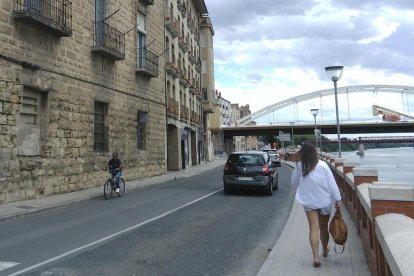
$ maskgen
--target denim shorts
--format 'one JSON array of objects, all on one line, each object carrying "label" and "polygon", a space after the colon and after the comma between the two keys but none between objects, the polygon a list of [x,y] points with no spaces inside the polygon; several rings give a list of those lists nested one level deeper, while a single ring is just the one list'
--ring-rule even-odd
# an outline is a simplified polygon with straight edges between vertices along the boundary
[{"label": "denim shorts", "polygon": [[311,208],[304,206],[303,207],[305,211],[305,212],[314,210],[318,210],[319,212],[319,214],[324,215],[330,215],[331,213],[331,205],[329,205],[327,206],[322,208],[316,209],[315,208]]}]

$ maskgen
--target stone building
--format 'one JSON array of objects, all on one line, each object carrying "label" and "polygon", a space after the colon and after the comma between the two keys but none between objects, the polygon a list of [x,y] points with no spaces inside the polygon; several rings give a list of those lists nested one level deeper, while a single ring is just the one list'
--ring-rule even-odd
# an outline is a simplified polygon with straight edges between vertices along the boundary
[{"label": "stone building", "polygon": [[167,169],[173,171],[183,169],[189,166],[197,165],[204,159],[203,150],[203,115],[201,87],[200,33],[200,22],[203,15],[207,14],[207,9],[204,0],[164,0],[165,32],[165,46],[166,74],[165,81],[167,104],[167,120],[168,124],[167,133]]},{"label": "stone building", "polygon": [[214,159],[214,148],[210,123],[210,116],[214,111],[214,105],[218,103],[215,98],[215,90],[214,67],[214,56],[213,37],[215,33],[210,19],[207,15],[203,15],[201,19],[200,28],[200,47],[201,69],[201,82],[202,92],[203,114],[204,153],[206,161],[210,161]]},{"label": "stone building", "polygon": [[[166,144],[166,132],[167,126],[164,63],[164,2],[151,0],[125,0],[121,1],[101,0],[50,0],[46,1],[30,0],[1,0],[0,8],[0,203],[39,197],[102,185],[106,176],[102,169],[106,164],[112,152],[118,152],[124,163],[124,179],[134,179],[163,174],[167,171]],[[201,114],[199,103],[194,100],[191,111]],[[192,7],[194,12],[203,11]]]}]

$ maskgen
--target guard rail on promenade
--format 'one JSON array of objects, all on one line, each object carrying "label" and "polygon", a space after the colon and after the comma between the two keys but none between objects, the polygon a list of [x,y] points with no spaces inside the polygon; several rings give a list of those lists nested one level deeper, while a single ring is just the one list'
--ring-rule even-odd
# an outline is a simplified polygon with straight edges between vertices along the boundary
[{"label": "guard rail on promenade", "polygon": [[350,161],[322,153],[321,158],[328,163],[334,175],[342,195],[342,202],[349,212],[361,239],[366,255],[369,267],[373,275],[385,276],[392,275],[414,275],[414,187],[406,183],[378,182],[378,169],[370,167],[361,167],[358,162]]}]

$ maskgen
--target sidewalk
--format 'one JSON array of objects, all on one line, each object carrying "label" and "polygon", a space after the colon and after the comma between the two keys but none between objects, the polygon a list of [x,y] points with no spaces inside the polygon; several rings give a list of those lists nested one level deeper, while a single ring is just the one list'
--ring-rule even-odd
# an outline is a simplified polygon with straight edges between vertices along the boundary
[{"label": "sidewalk", "polygon": [[[313,259],[308,235],[309,231],[309,227],[305,213],[301,205],[294,201],[289,218],[279,238],[257,276],[301,275],[311,276],[314,275],[324,275],[328,276],[336,275],[340,276],[345,275],[356,275],[365,276],[371,275],[368,267],[367,262],[360,238],[346,208],[342,206],[341,211],[348,228],[348,236],[344,253],[340,254],[335,253],[332,238],[329,243],[331,249],[327,258],[322,257],[322,249],[320,250],[321,266],[317,268],[313,268]],[[291,166],[293,162],[284,162]],[[339,245],[339,249],[343,248]]]},{"label": "sidewalk", "polygon": [[[344,253],[340,254],[336,254],[333,250],[334,246],[331,239],[330,242],[331,250],[327,258],[321,257],[322,266],[316,269],[312,265],[313,261],[308,236],[308,223],[304,212],[301,206],[295,202],[292,207],[291,213],[279,239],[271,251],[267,259],[257,275],[262,276],[293,275],[341,275],[361,275],[359,276],[371,275],[369,271],[360,239],[346,209],[342,207],[342,212],[348,227],[348,238]],[[98,197],[103,197],[103,186],[80,191],[38,199],[9,203],[1,205],[0,212],[0,220],[41,211],[46,209],[68,205],[85,200]],[[137,180],[125,182],[127,191],[137,189],[154,184],[192,176],[220,166],[224,166],[225,159],[217,159],[211,162],[207,162],[179,171],[173,172],[169,172],[163,175]],[[284,162],[291,166],[291,162]]]}]

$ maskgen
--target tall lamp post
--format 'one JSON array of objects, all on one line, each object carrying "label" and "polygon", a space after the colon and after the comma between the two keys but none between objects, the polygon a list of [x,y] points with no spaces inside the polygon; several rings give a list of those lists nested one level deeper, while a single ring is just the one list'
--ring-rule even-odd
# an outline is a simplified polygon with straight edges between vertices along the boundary
[{"label": "tall lamp post", "polygon": [[311,111],[310,109],[311,113],[314,117],[314,122],[315,130],[314,128],[315,138],[315,148],[319,147],[318,146],[317,139],[317,135],[316,120],[316,116],[318,115],[319,109],[311,109]]},{"label": "tall lamp post", "polygon": [[290,122],[291,129],[291,133],[292,141],[293,149],[295,147],[294,134],[293,130],[294,124],[294,122]]},{"label": "tall lamp post", "polygon": [[337,81],[341,78],[343,70],[343,66],[327,66],[329,67],[325,67],[325,70],[327,75],[334,83],[335,100],[336,112],[336,118],[338,142],[338,148],[339,158],[341,158],[341,148],[340,131],[339,116],[338,107],[337,86]]}]

